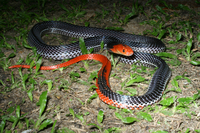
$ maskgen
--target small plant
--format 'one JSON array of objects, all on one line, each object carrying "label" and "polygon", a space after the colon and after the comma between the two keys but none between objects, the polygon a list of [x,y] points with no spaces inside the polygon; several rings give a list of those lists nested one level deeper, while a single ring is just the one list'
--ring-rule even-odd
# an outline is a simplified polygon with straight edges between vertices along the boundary
[{"label": "small plant", "polygon": [[68,19],[71,20],[75,18],[77,19],[84,16],[86,13],[87,12],[82,10],[82,6],[80,4],[78,7],[74,6],[73,5],[71,10],[70,10],[66,8],[63,4],[59,3],[59,4],[62,9],[66,11],[67,12],[63,15],[67,16]]},{"label": "small plant", "polygon": [[101,132],[109,133],[115,131],[120,131],[120,128],[114,127],[107,129],[106,128],[103,132],[102,124],[104,117],[104,112],[101,110],[99,110],[97,117],[97,123],[99,124],[92,123],[86,124],[89,126],[96,126],[94,127],[99,128],[97,129]]},{"label": "small plant", "polygon": [[1,58],[0,59],[0,66],[5,70],[3,71],[7,70],[10,65],[10,58],[12,58],[16,56],[14,55],[16,54],[12,53],[7,57],[6,56],[5,58],[3,53],[0,53]]},{"label": "small plant", "polygon": [[124,25],[128,23],[130,21],[130,17],[131,18],[137,15],[141,12],[145,13],[144,12],[143,7],[137,3],[139,2],[137,1],[135,2],[134,2],[131,10],[132,12],[125,16],[126,17],[122,20],[119,20],[120,23]]},{"label": "small plant", "polygon": [[6,121],[9,121],[13,123],[12,126],[11,130],[15,130],[14,129],[17,125],[17,124],[19,125],[27,114],[26,112],[24,115],[21,115],[20,107],[21,106],[17,105],[16,110],[16,116],[12,115],[11,114],[13,112],[14,112],[15,107],[12,107],[7,110],[7,112],[10,114],[6,115],[1,116],[2,121],[0,125],[0,127],[1,133],[2,133],[5,127],[6,123]]},{"label": "small plant", "polygon": [[[83,117],[83,114],[75,114],[74,110],[70,108],[69,109],[70,114],[65,115],[67,116],[72,115],[74,120],[75,116],[77,118],[80,120],[81,120],[81,121],[85,126],[86,122]],[[87,115],[88,115],[88,113],[84,114]]]},{"label": "small plant", "polygon": [[189,62],[193,65],[200,65],[200,61],[196,61],[195,62],[196,58],[200,57],[200,53],[193,53],[192,48],[192,42],[193,38],[191,38],[188,42],[185,48],[177,50],[178,55],[179,54],[182,53],[186,58],[187,61],[191,61]]},{"label": "small plant", "polygon": [[49,125],[53,123],[54,122],[50,119],[46,119],[46,118],[45,114],[43,114],[46,107],[47,101],[47,91],[44,91],[40,96],[39,103],[38,101],[37,105],[40,106],[39,115],[39,117],[34,126],[34,128],[38,130],[39,131],[45,128]]},{"label": "small plant", "polygon": [[[125,116],[120,113],[116,112],[115,111],[115,116],[119,119],[124,123],[128,124],[132,123],[139,120],[135,119],[137,118],[131,117],[123,117]],[[123,110],[126,111],[126,109]]]}]

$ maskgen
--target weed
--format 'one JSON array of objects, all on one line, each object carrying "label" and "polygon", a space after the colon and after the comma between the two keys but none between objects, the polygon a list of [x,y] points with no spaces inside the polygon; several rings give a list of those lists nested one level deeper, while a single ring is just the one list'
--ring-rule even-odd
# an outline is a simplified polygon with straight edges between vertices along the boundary
[{"label": "weed", "polygon": [[139,2],[137,1],[135,3],[134,1],[131,11],[131,13],[127,14],[129,15],[126,15],[124,19],[118,21],[120,22],[120,23],[124,25],[128,23],[130,21],[130,17],[131,18],[137,15],[141,12],[145,13],[144,12],[143,7],[137,3]]}]

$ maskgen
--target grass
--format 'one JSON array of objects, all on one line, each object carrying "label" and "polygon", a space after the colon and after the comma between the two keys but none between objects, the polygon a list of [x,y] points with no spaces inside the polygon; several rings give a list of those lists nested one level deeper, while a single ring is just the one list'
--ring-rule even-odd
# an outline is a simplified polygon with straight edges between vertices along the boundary
[{"label": "grass", "polygon": [[[44,131],[51,132],[75,132],[80,131],[76,128],[72,128],[71,125],[78,123],[82,130],[87,128],[86,132],[126,132],[125,128],[132,130],[133,126],[140,126],[142,121],[146,125],[147,131],[155,133],[166,132],[200,132],[200,126],[192,127],[190,126],[174,128],[167,118],[171,119],[178,116],[179,122],[183,123],[189,119],[194,122],[199,122],[200,90],[194,85],[195,79],[191,79],[188,72],[176,73],[177,68],[182,67],[183,64],[189,65],[193,70],[198,70],[200,63],[199,59],[200,55],[198,48],[200,47],[200,24],[193,21],[193,18],[199,16],[200,12],[196,12],[185,5],[179,4],[176,8],[172,5],[168,4],[164,1],[159,1],[163,6],[156,5],[155,7],[151,7],[151,0],[147,1],[144,7],[136,1],[125,7],[122,2],[118,3],[112,3],[110,8],[100,3],[98,12],[88,20],[83,19],[87,13],[88,4],[87,0],[72,1],[51,1],[56,4],[52,8],[46,0],[37,0],[36,4],[32,1],[23,0],[13,3],[10,1],[1,1],[0,10],[1,14],[0,25],[1,37],[0,46],[0,65],[4,73],[9,73],[10,76],[4,77],[0,80],[2,97],[10,95],[14,92],[19,92],[25,95],[20,103],[16,103],[11,99],[6,107],[0,109],[1,115],[0,132],[18,132],[25,131],[40,132]],[[52,72],[53,74],[60,73],[53,78],[45,76],[47,75],[38,69],[43,65],[44,61],[40,56],[36,54],[36,49],[30,47],[27,42],[27,35],[31,27],[38,22],[50,20],[57,20],[69,22],[74,24],[79,23],[88,26],[92,23],[98,24],[105,23],[109,20],[109,27],[116,30],[122,30],[122,26],[127,24],[130,20],[134,19],[143,14],[147,19],[139,24],[144,25],[148,25],[152,26],[152,30],[145,30],[142,34],[156,37],[164,42],[168,46],[166,52],[155,54],[166,60],[172,69],[173,75],[163,96],[160,102],[152,106],[149,106],[140,111],[132,111],[125,109],[119,109],[111,106],[105,105],[107,108],[98,107],[95,111],[89,107],[94,107],[93,103],[98,97],[94,90],[96,87],[94,82],[97,75],[97,70],[89,70],[94,66],[100,65],[95,62],[85,61],[83,68],[76,64],[69,68],[63,68]],[[133,65],[128,71],[124,71],[125,65],[119,63],[112,55],[111,59],[113,67],[110,82],[115,81],[120,81],[119,86],[116,91],[117,93],[131,95],[138,95],[139,92],[132,87],[143,88],[147,88],[150,80],[147,77],[151,78],[155,70],[150,69]],[[80,97],[78,98],[70,97],[70,95],[78,94],[77,89],[73,91],[74,84],[79,86],[85,85],[89,93],[86,102]],[[65,99],[67,103],[67,107],[62,107],[66,104],[50,105],[54,96],[58,99],[60,98],[59,92],[65,92],[65,97],[60,102]],[[36,65],[36,70],[28,69],[9,70],[8,67],[15,64],[30,64],[32,67]],[[23,112],[25,103],[29,103],[33,106],[37,105],[37,110],[34,117],[30,111]],[[180,17],[178,11],[185,11],[190,14],[189,20],[178,19],[178,21],[173,20]],[[24,56],[19,56],[19,50],[29,49],[29,53]],[[154,124],[162,127],[166,127],[167,131],[163,128],[148,128]],[[63,120],[67,120],[67,125],[58,129]],[[145,11],[146,5],[152,9],[150,14]],[[193,90],[187,96],[183,95],[187,89]],[[34,92],[39,92],[39,98],[37,99]],[[155,115],[162,117],[166,120],[158,119]],[[83,53],[90,53],[93,51],[83,51]],[[60,114],[64,114],[64,118],[60,118]],[[199,4],[197,0],[195,4]],[[121,74],[124,78],[120,78]],[[83,79],[87,74],[86,79]],[[77,71],[76,67],[79,67]]]}]

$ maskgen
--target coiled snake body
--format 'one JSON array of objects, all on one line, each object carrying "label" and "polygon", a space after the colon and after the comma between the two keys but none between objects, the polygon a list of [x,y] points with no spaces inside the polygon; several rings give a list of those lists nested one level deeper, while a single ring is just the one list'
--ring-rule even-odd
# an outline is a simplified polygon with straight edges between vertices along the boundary
[{"label": "coiled snake body", "polygon": [[[108,104],[121,108],[136,109],[141,109],[145,106],[150,105],[156,102],[160,99],[168,81],[171,75],[170,69],[164,60],[149,53],[156,53],[161,52],[165,50],[165,45],[159,40],[154,38],[136,35],[128,34],[120,32],[109,30],[88,27],[78,26],[62,22],[56,21],[48,21],[46,22],[38,23],[33,27],[29,33],[28,38],[28,43],[33,46],[37,48],[37,52],[42,56],[46,58],[51,58],[56,60],[60,60],[64,59],[73,58],[75,59],[73,63],[81,60],[88,59],[93,59],[98,60],[103,63],[106,59],[103,57],[96,54],[85,55],[79,56],[82,54],[78,42],[72,44],[56,46],[52,46],[46,45],[42,39],[42,35],[48,33],[53,33],[60,34],[73,37],[81,37],[86,38],[85,42],[87,49],[94,48],[94,52],[101,49],[100,43],[103,41],[106,49],[110,50],[114,43],[120,44],[124,44],[130,46],[135,53],[131,56],[122,56],[120,61],[130,64],[136,63],[140,65],[151,67],[158,67],[150,83],[148,90],[144,95],[140,96],[134,96],[121,95],[116,93],[111,90],[108,80],[111,67],[110,62],[103,64],[103,65],[98,74],[97,85],[98,89],[96,90],[101,100]],[[79,57],[78,60],[74,57]]]}]

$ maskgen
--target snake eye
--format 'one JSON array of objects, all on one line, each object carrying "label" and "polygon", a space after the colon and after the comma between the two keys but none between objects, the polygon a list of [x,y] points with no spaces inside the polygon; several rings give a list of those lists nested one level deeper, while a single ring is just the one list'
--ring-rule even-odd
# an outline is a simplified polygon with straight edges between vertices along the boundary
[{"label": "snake eye", "polygon": [[125,51],[125,49],[123,49],[123,54]]}]

